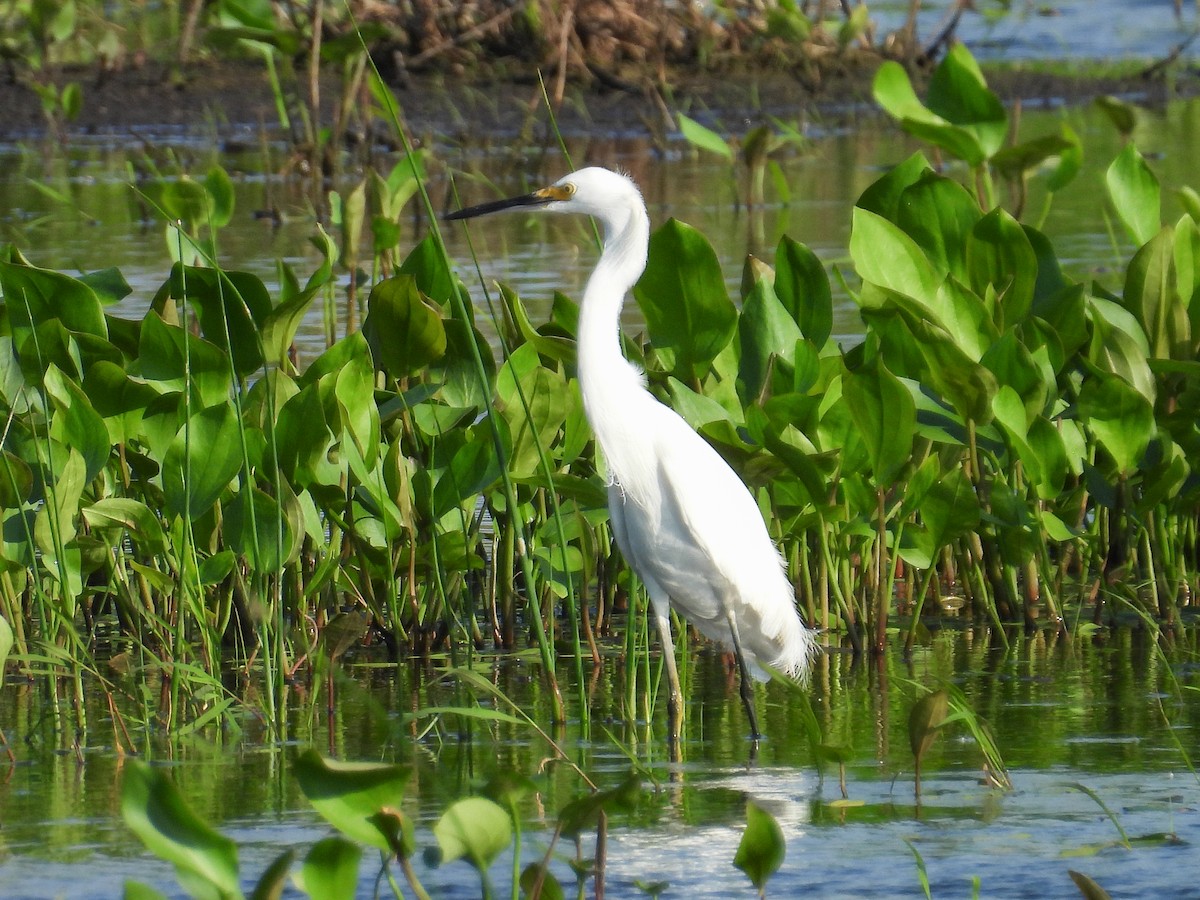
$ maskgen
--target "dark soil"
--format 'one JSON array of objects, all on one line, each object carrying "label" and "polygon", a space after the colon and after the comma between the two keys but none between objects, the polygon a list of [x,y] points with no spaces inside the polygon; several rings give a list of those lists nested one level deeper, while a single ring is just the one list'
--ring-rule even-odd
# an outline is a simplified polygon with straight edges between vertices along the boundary
[{"label": "dark soil", "polygon": [[[726,125],[744,125],[764,113],[794,119],[802,110],[825,119],[874,114],[869,87],[878,61],[862,59],[813,79],[778,70],[756,71],[746,68],[736,73],[674,73],[669,91],[636,87],[632,81],[607,78],[567,85],[566,98],[557,114],[560,127],[567,133],[652,134],[663,133],[674,110],[718,112]],[[196,65],[177,76],[158,64],[98,74],[93,71],[67,73],[58,83],[75,80],[83,87],[83,107],[79,118],[67,126],[67,134],[164,139],[180,131],[221,135],[240,128],[278,125],[274,102],[264,70],[249,63]],[[455,78],[445,75],[410,75],[395,89],[411,132],[451,139],[469,135],[502,137],[520,133],[531,117],[542,118],[541,91],[535,77],[468,73]],[[987,72],[989,83],[1005,101],[1058,105],[1087,102],[1099,95],[1114,94],[1144,105],[1158,105],[1175,96],[1200,93],[1200,79],[1187,72],[1170,86],[1158,75],[1074,76],[1034,70],[1003,69]],[[38,96],[26,84],[0,80],[0,141],[33,140],[51,133]],[[331,102],[341,91],[331,74],[322,84],[324,122],[331,119]],[[650,78],[637,78],[638,83],[650,85]]]}]

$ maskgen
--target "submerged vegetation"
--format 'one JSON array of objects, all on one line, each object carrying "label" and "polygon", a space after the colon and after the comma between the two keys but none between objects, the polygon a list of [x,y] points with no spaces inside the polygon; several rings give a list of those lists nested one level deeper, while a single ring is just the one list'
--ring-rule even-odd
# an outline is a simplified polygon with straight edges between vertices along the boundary
[{"label": "submerged vegetation", "polygon": [[[115,268],[74,277],[35,267],[13,246],[0,253],[0,653],[42,686],[64,746],[88,744],[87,693],[106,695],[116,746],[135,745],[126,723],[169,730],[233,727],[244,703],[278,741],[288,737],[284,695],[292,679],[319,674],[363,640],[382,644],[391,659],[448,654],[460,686],[484,705],[432,712],[514,722],[555,744],[534,720],[469,668],[479,650],[531,648],[539,658],[556,725],[568,717],[555,668],[568,665],[579,696],[570,711],[589,725],[585,670],[603,654],[619,653],[625,674],[622,717],[643,719],[656,689],[644,597],[610,541],[602,471],[579,399],[575,367],[576,301],[558,294],[547,321],[534,322],[514,290],[483,285],[476,304],[442,245],[427,190],[430,152],[411,150],[391,167],[332,197],[330,227],[313,235],[323,263],[303,275],[281,262],[275,295],[257,277],[220,266],[221,229],[234,213],[226,172],[159,180],[144,196],[167,226],[177,260],[138,322],[107,312],[132,290]],[[832,276],[808,247],[783,237],[771,263],[748,257],[735,303],[705,236],[673,219],[652,234],[648,269],[634,292],[647,328],[624,345],[655,391],[723,452],[751,487],[789,566],[805,620],[863,656],[910,650],[925,621],[954,609],[1006,643],[1012,629],[1100,629],[1120,616],[1166,631],[1193,614],[1200,581],[1200,420],[1200,198],[1181,187],[1182,216],[1164,224],[1160,183],[1131,142],[1106,173],[1111,206],[1132,247],[1119,291],[1069,279],[1046,235],[1023,221],[1027,179],[1070,191],[1083,147],[1070,130],[1021,143],[968,53],[957,47],[941,62],[922,101],[899,65],[880,69],[874,92],[887,113],[928,146],[883,175],[854,205],[849,261],[831,273],[861,311],[865,338],[851,348],[832,341]],[[407,777],[397,766],[340,773],[309,752],[296,765],[307,797],[348,836],[404,863],[415,849],[410,822],[395,808]],[[191,818],[164,781],[139,765],[126,779],[124,815],[149,847],[229,895],[240,889],[230,843]],[[522,786],[501,785],[433,830],[441,854],[468,857],[482,875],[521,827],[512,805]],[[915,700],[909,734],[917,771],[945,722],[965,721],[999,785],[1005,768],[986,727],[949,686]],[[632,789],[598,787],[576,768],[582,798],[559,809],[555,840],[603,825]],[[358,327],[301,367],[291,351],[302,317],[345,301]],[[735,863],[761,891],[782,857],[777,825],[756,807]],[[334,838],[312,849],[300,876],[309,894],[332,897],[361,850]],[[845,753],[807,712],[805,728],[816,760],[844,765]],[[386,112],[398,107],[363,56],[346,68]],[[400,246],[399,218],[419,202],[433,231],[413,246]],[[171,812],[194,845],[182,851],[149,824],[148,809]],[[282,884],[286,854],[259,885]],[[338,792],[370,794],[366,813]]]}]

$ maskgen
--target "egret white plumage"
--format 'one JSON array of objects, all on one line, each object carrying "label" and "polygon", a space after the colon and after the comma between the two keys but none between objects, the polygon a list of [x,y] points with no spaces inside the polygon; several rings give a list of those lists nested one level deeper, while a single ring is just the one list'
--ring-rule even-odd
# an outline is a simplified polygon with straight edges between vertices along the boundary
[{"label": "egret white plumage", "polygon": [[670,687],[669,708],[672,738],[679,737],[682,700],[669,619],[672,606],[707,637],[733,650],[739,663],[742,696],[754,740],[759,736],[751,679],[767,680],[764,664],[793,677],[804,677],[816,649],[813,633],[800,621],[783,559],[770,538],[756,502],[734,471],[677,413],[651,396],[642,372],[624,358],[620,346],[620,314],[626,296],[646,266],[650,223],[640,191],[628,177],[592,166],[569,174],[550,186],[525,195],[478,205],[445,216],[457,220],[513,208],[590,215],[602,224],[603,250],[583,294],[577,336],[579,381],[586,414],[607,464],[609,508],[614,536],[628,563],[646,585],[661,639]]}]

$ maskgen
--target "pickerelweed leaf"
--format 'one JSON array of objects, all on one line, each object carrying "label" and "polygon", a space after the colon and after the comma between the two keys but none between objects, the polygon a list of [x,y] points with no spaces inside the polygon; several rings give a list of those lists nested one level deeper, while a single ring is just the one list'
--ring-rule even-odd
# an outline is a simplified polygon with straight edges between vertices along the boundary
[{"label": "pickerelweed leaf", "polygon": [[359,865],[362,854],[361,846],[334,835],[316,842],[306,855],[296,879],[300,887],[312,898],[327,898],[331,900],[352,900],[356,895]]},{"label": "pickerelweed leaf", "polygon": [[673,374],[688,382],[704,375],[713,359],[730,342],[735,330],[737,313],[728,293],[717,256],[708,240],[694,228],[671,218],[650,236],[647,268],[632,290],[645,316],[650,335],[657,349],[671,351],[676,359]]},{"label": "pickerelweed leaf", "polygon": [[1126,227],[1128,233],[1138,246],[1145,244],[1159,231],[1161,224],[1161,207],[1159,183],[1135,145],[1129,142],[1107,170],[1106,179],[1110,197],[1119,217]]},{"label": "pickerelweed leaf", "polygon": [[323,759],[315,750],[309,749],[299,755],[294,764],[294,772],[300,787],[317,812],[352,840],[386,851],[391,849],[388,839],[370,819],[383,808],[399,806],[411,774],[411,767],[376,763],[342,762]]},{"label": "pickerelweed leaf", "polygon": [[178,431],[163,460],[163,490],[166,509],[170,515],[194,518],[207,512],[241,469],[242,459],[238,442],[232,438],[239,426],[236,414],[231,404],[222,403],[194,413]]},{"label": "pickerelweed leaf", "polygon": [[831,289],[828,276],[820,260],[808,247],[784,235],[780,240],[776,250],[774,287],[776,296],[799,326],[802,334],[819,350],[824,347],[832,331],[833,314]]},{"label": "pickerelweed leaf", "polygon": [[240,897],[236,845],[202,821],[187,805],[175,787],[165,776],[142,761],[134,760],[126,764],[122,778],[121,795],[121,814],[127,825],[155,855],[172,863],[181,874],[187,873],[219,892],[222,897]]},{"label": "pickerelweed leaf", "polygon": [[441,864],[465,857],[482,874],[501,851],[508,847],[512,839],[512,824],[508,812],[495,802],[484,797],[468,797],[452,803],[433,826],[440,856],[437,861]]},{"label": "pickerelweed leaf", "polygon": [[734,857],[733,864],[747,875],[762,897],[765,893],[766,886],[770,878],[781,866],[785,857],[786,847],[782,830],[773,816],[752,801],[746,804],[747,826]]},{"label": "pickerelweed leaf", "polygon": [[376,284],[371,290],[368,302],[368,312],[363,331],[370,345],[373,357],[394,378],[402,378],[440,359],[446,351],[447,341],[441,311],[423,298],[414,277],[406,274],[399,274]]},{"label": "pickerelweed leaf", "polygon": [[683,136],[689,143],[698,148],[722,157],[728,162],[732,163],[734,158],[733,151],[728,142],[724,137],[682,113],[678,113],[679,128]]}]

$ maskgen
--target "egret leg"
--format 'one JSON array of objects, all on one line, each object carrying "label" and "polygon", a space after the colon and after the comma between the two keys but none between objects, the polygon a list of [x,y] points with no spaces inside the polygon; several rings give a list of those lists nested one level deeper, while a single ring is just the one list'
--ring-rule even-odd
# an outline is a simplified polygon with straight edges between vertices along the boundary
[{"label": "egret leg", "polygon": [[673,760],[678,747],[682,726],[683,700],[677,667],[669,617],[669,605],[664,609],[655,603],[653,604],[669,682],[668,715],[670,738],[673,750]]},{"label": "egret leg", "polygon": [[735,653],[739,667],[740,675],[740,694],[748,717],[753,747],[757,749],[760,733],[758,727],[752,685],[752,678],[742,650],[737,624],[731,612],[727,617]]}]

